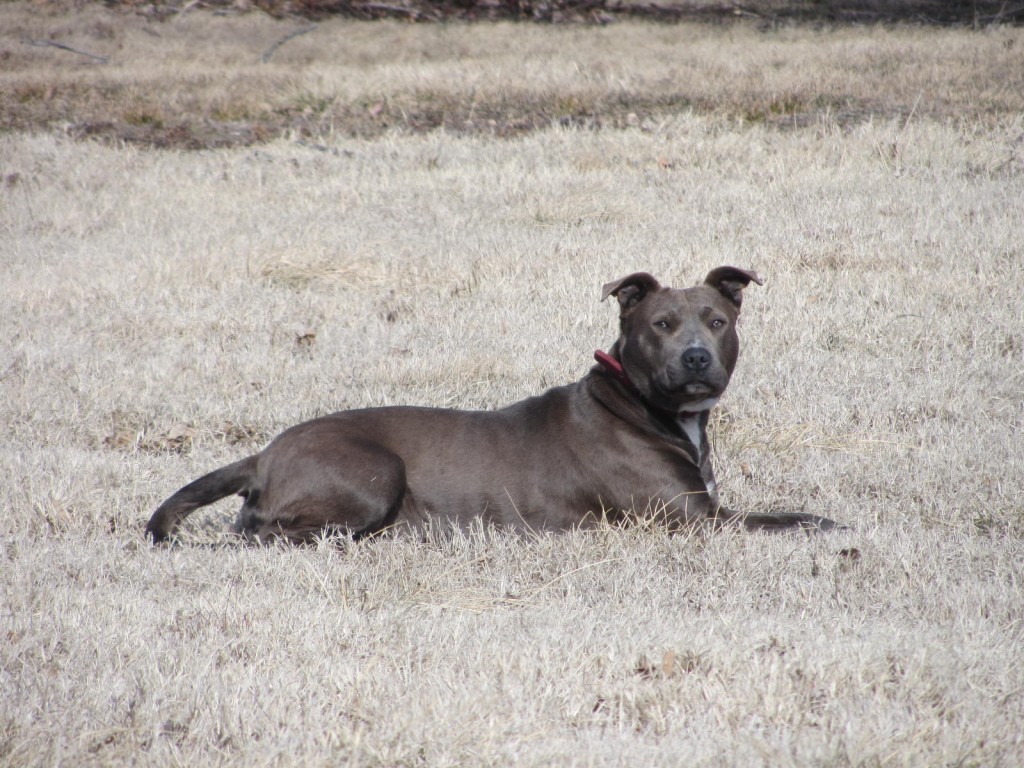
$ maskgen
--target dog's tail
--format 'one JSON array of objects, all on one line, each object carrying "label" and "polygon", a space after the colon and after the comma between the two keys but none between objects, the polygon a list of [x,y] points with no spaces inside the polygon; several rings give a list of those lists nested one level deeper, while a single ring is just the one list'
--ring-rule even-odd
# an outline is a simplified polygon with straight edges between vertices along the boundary
[{"label": "dog's tail", "polygon": [[181,521],[194,510],[213,503],[232,494],[246,494],[253,484],[257,463],[258,453],[216,470],[199,478],[180,489],[160,505],[146,525],[146,535],[155,542],[162,542],[167,540]]}]

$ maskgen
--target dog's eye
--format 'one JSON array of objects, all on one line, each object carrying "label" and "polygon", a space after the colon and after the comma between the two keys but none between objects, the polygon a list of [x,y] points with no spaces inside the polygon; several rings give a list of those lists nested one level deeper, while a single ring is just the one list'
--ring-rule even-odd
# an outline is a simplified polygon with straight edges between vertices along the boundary
[{"label": "dog's eye", "polygon": [[711,321],[711,327],[715,329],[721,328],[726,324],[724,320],[720,318],[716,318]]},{"label": "dog's eye", "polygon": [[654,321],[653,326],[661,330],[668,330],[670,326],[667,320],[659,320]]}]

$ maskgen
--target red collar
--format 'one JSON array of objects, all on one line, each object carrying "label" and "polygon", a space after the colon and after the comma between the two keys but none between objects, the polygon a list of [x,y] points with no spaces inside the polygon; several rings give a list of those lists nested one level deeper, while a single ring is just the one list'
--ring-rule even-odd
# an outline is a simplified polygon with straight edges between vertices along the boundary
[{"label": "red collar", "polygon": [[638,393],[638,390],[631,380],[620,362],[602,350],[596,350],[594,354],[594,358],[602,368],[628,390],[634,393]]}]

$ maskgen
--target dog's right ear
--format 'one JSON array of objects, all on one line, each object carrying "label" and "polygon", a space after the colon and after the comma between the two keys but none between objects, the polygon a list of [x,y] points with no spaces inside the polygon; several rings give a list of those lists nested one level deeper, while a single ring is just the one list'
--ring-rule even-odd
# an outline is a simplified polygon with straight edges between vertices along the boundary
[{"label": "dog's right ear", "polygon": [[661,287],[658,281],[651,275],[645,272],[637,272],[615,281],[605,284],[602,290],[602,302],[611,295],[616,297],[623,311],[631,308],[641,301],[647,294],[657,290]]}]

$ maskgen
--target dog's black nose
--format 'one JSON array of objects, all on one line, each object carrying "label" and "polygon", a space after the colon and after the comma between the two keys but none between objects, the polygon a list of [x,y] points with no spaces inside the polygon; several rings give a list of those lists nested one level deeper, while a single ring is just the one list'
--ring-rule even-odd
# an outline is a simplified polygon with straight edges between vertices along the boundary
[{"label": "dog's black nose", "polygon": [[712,357],[710,351],[705,348],[693,346],[687,349],[683,352],[682,358],[684,366],[688,369],[694,371],[701,371],[709,367],[712,361]]}]

